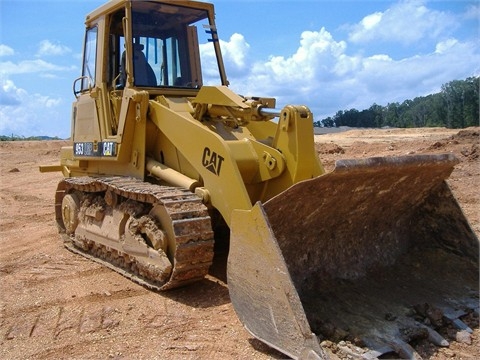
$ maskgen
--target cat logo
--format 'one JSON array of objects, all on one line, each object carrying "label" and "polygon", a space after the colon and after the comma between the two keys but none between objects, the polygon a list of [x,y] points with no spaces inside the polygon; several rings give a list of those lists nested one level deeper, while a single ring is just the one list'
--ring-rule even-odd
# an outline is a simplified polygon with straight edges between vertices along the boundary
[{"label": "cat logo", "polygon": [[224,160],[224,157],[220,156],[216,152],[212,151],[207,147],[206,146],[203,152],[202,163],[205,168],[214,174],[218,176],[220,175],[221,167]]}]

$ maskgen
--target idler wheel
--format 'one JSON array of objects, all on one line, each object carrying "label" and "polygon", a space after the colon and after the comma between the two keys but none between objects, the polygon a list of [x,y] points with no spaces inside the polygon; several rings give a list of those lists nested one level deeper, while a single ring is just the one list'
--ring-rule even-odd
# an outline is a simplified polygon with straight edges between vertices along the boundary
[{"label": "idler wheel", "polygon": [[74,233],[79,221],[78,216],[80,206],[80,202],[77,195],[75,193],[71,193],[64,196],[62,203],[62,218],[66,233],[70,235]]}]

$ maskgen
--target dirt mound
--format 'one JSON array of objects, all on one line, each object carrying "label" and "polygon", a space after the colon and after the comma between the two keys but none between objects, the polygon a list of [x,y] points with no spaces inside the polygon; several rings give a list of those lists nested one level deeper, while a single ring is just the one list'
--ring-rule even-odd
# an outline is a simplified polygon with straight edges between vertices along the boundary
[{"label": "dirt mound", "polygon": [[318,142],[315,146],[316,150],[318,154],[344,154],[345,150],[340,146],[334,143],[318,144]]},{"label": "dirt mound", "polygon": [[480,132],[478,130],[472,129],[467,129],[459,131],[456,135],[451,136],[451,139],[456,140],[471,141],[478,142],[479,140],[479,136]]},{"label": "dirt mound", "polygon": [[472,129],[465,129],[467,130],[462,130],[446,139],[435,142],[426,149],[431,150],[446,150],[450,147],[453,148],[462,145],[460,152],[459,150],[460,154],[464,157],[469,161],[474,161],[478,159],[479,155],[479,131]]}]

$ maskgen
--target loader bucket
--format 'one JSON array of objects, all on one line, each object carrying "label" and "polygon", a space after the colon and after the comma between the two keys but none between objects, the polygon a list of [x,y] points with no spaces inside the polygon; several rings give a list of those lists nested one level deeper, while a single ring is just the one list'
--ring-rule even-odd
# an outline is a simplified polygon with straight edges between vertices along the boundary
[{"label": "loader bucket", "polygon": [[448,342],[437,330],[449,323],[468,331],[472,330],[458,318],[470,312],[478,312],[479,268],[479,242],[445,181],[458,161],[452,154],[440,155],[422,155],[337,161],[334,171],[316,178],[298,183],[265,203],[258,203],[249,211],[236,210],[232,216],[230,250],[228,261],[228,283],[232,303],[242,323],[257,338],[293,358],[328,358],[329,350],[318,345],[324,340],[347,345],[346,353],[370,360],[390,351],[403,358],[417,358],[417,354],[409,342],[425,338],[440,346],[447,346]]}]

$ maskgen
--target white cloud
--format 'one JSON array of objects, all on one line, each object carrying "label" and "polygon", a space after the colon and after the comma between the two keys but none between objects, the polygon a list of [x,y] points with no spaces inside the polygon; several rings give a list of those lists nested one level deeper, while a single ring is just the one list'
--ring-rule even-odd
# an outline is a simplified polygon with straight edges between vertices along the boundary
[{"label": "white cloud", "polygon": [[[220,40],[220,45],[224,62],[228,75],[232,78],[245,76],[250,46],[245,40],[244,36],[235,32],[228,41]],[[205,78],[203,83],[213,85],[218,83],[218,66],[216,60],[214,49],[211,43],[207,43],[203,44],[200,44],[201,61],[203,74]]]},{"label": "white cloud", "polygon": [[25,60],[15,63],[10,61],[6,62],[0,62],[0,74],[24,74],[31,73],[54,72],[58,72],[75,70],[77,68],[74,66],[61,66],[39,59],[34,60]]},{"label": "white cloud", "polygon": [[247,77],[242,82],[243,92],[252,95],[278,96],[280,101],[294,92],[297,93],[308,94],[312,88],[317,88],[317,84],[336,76],[336,70],[335,65],[338,59],[342,58],[345,64],[343,72],[348,68],[350,61],[342,57],[346,48],[346,43],[342,41],[336,42],[329,32],[323,28],[319,31],[306,31],[301,34],[300,43],[296,52],[290,56],[272,56],[265,62],[256,61]]},{"label": "white cloud", "polygon": [[464,15],[464,18],[469,19],[473,19],[478,21],[479,18],[480,20],[480,3],[475,3],[477,4],[471,4],[468,6],[466,11]]},{"label": "white cloud", "polygon": [[367,16],[362,19],[361,24],[363,28],[363,29],[368,30],[374,29],[380,22],[382,19],[383,15],[380,11],[375,13]]},{"label": "white cloud", "polygon": [[345,54],[340,54],[337,58],[332,70],[335,75],[339,77],[354,76],[354,73],[361,65],[362,58],[359,56],[349,56]]},{"label": "white cloud", "polygon": [[375,41],[387,42],[396,42],[407,45],[424,38],[435,38],[445,33],[458,26],[457,21],[454,16],[445,12],[438,11],[427,8],[424,4],[425,0],[406,0],[395,4],[383,13],[379,12],[366,16],[358,24],[351,26],[351,30],[349,36],[349,40],[355,43],[363,43]]},{"label": "white cloud", "polygon": [[220,43],[222,50],[222,54],[225,62],[227,62],[231,65],[231,69],[237,70],[244,70],[246,65],[246,61],[249,52],[250,46],[245,40],[244,36],[235,32],[230,38],[228,42],[221,41]]},{"label": "white cloud", "polygon": [[15,52],[14,51],[12,48],[6,45],[2,44],[0,44],[0,57],[6,56],[10,56],[14,55]]},{"label": "white cloud", "polygon": [[69,47],[59,44],[54,44],[48,40],[44,40],[40,42],[36,55],[36,57],[51,56],[59,56],[67,54],[72,52],[72,51]]},{"label": "white cloud", "polygon": [[231,82],[232,90],[242,94],[252,96],[271,96],[277,98],[277,106],[281,107],[287,104],[306,104],[311,108],[318,119],[333,115],[336,111],[350,108],[365,109],[374,103],[385,105],[390,102],[399,102],[439,91],[441,85],[455,79],[462,79],[479,73],[480,54],[478,45],[473,42],[464,42],[452,38],[434,43],[429,53],[394,59],[387,53],[365,56],[360,53],[349,55],[346,41],[336,41],[329,32],[322,28],[320,31],[307,31],[302,33],[299,45],[296,51],[288,56],[271,56],[263,61],[257,61],[250,67],[247,62],[242,77],[236,75]]},{"label": "white cloud", "polygon": [[435,49],[435,53],[440,54],[445,53],[457,44],[458,44],[458,40],[452,38],[445,40],[438,43],[437,44]]},{"label": "white cloud", "polygon": [[13,82],[7,79],[2,80],[2,85],[0,88],[0,106],[13,106],[21,104],[23,98],[24,98],[26,93],[25,90],[16,88]]},{"label": "white cloud", "polygon": [[345,85],[345,90],[352,85],[352,80],[355,87],[355,93],[351,93],[349,99],[343,98],[344,105],[338,109],[356,108],[360,110],[368,107],[374,103],[385,105],[390,102],[400,102],[440,91],[441,85],[455,79],[461,79],[478,74],[480,59],[480,54],[475,43],[463,42],[450,40],[437,45],[436,49],[429,54],[412,56],[398,60],[394,60],[387,55],[377,55],[361,59],[361,65],[356,72],[353,79],[341,78],[340,83]]},{"label": "white cloud", "polygon": [[62,99],[39,94],[30,94],[25,90],[16,86],[12,80],[1,78],[0,97],[0,134],[7,135],[15,134],[24,136],[43,135],[47,135],[63,137],[68,137],[68,127],[62,128],[59,124],[66,121],[61,117],[61,112]]},{"label": "white cloud", "polygon": [[[226,61],[227,73],[230,77],[232,89],[241,94],[251,96],[265,96],[277,98],[277,106],[281,107],[287,104],[307,104],[313,111],[317,120],[332,115],[339,110],[354,108],[361,110],[369,107],[374,103],[382,105],[392,102],[399,102],[440,91],[441,85],[453,80],[476,76],[480,73],[480,49],[477,42],[452,37],[450,30],[456,27],[460,18],[449,13],[433,10],[426,7],[423,0],[407,0],[396,3],[384,12],[377,12],[364,17],[349,35],[349,42],[356,42],[355,53],[350,53],[347,41],[336,39],[324,27],[318,31],[303,31],[297,49],[289,54],[276,54],[254,62],[246,55],[248,48],[236,47],[236,56],[243,59],[241,71],[235,71],[232,78],[233,61]],[[372,51],[370,40],[376,49],[381,41],[384,49],[390,49],[388,45],[409,44],[413,49],[421,44],[422,53],[412,51],[410,55],[399,55],[386,50]],[[244,44],[249,40],[237,34]],[[233,41],[222,43],[222,49]],[[479,11],[477,6],[469,12]]]}]

